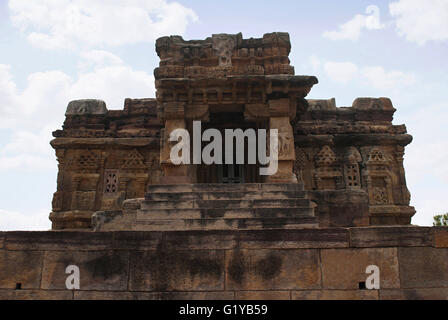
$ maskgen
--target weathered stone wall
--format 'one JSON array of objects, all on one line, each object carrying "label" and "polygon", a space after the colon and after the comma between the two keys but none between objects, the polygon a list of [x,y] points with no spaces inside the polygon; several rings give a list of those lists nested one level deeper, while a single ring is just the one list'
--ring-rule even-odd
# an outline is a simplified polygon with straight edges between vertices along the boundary
[{"label": "weathered stone wall", "polygon": [[[392,121],[395,110],[389,98],[357,98],[351,107],[336,107],[335,99],[323,100],[308,100],[309,106],[303,113],[298,113],[294,128],[294,139],[296,151],[295,171],[305,184],[305,189],[309,190],[317,204],[317,214],[320,218],[319,227],[410,224],[411,218],[415,213],[415,209],[409,205],[410,193],[407,188],[403,163],[404,147],[412,141],[412,136],[408,134],[404,125],[393,125]],[[348,206],[354,209],[353,213],[347,212]],[[328,211],[334,212],[328,218]],[[360,194],[365,192],[365,199]]]},{"label": "weathered stone wall", "polygon": [[[448,228],[404,227],[377,227],[281,230],[166,232],[56,232],[0,232],[0,299],[283,299],[448,299]],[[359,289],[368,276],[365,272],[366,267],[373,264],[380,268],[380,290]],[[67,276],[65,270],[68,265],[77,265],[80,269],[80,290],[67,290],[65,283]]]},{"label": "weathered stone wall", "polygon": [[96,100],[83,100],[71,102],[67,109],[63,130],[57,130],[53,134],[56,138],[50,143],[57,153],[58,167],[57,189],[53,197],[53,211],[50,216],[54,229],[79,228],[89,229],[92,215],[95,211],[106,210],[118,210],[122,208],[122,202],[127,199],[143,197],[147,185],[157,183],[161,173],[160,165],[159,145],[161,124],[157,117],[157,112],[155,99],[126,99],[124,110],[107,110],[104,102]]}]

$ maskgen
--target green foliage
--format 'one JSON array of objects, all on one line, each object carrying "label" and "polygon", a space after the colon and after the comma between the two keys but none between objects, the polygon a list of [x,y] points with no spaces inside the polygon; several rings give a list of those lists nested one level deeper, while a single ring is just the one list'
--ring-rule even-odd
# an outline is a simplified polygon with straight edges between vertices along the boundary
[{"label": "green foliage", "polygon": [[448,226],[448,213],[446,213],[442,215],[437,215],[432,218],[434,219],[433,226]]}]

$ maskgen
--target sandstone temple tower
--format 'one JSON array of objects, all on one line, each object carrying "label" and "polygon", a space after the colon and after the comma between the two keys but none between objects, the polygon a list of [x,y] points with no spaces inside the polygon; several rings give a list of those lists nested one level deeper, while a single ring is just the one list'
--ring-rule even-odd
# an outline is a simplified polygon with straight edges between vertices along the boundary
[{"label": "sandstone temple tower", "polygon": [[[409,225],[416,210],[409,205],[410,194],[407,188],[403,163],[404,147],[412,141],[404,125],[392,125],[394,108],[389,98],[356,98],[351,107],[337,107],[334,99],[310,100],[305,97],[318,82],[317,77],[296,75],[288,57],[291,47],[288,33],[269,33],[260,38],[245,39],[239,34],[217,34],[204,40],[185,41],[179,36],[162,37],[155,42],[160,64],[155,70],[156,98],[140,99],[125,99],[124,110],[108,110],[104,102],[97,100],[77,100],[69,103],[63,129],[55,131],[51,145],[56,151],[59,169],[51,216],[53,229],[139,230],[167,231],[172,230],[234,230],[345,227],[383,225]],[[194,120],[202,121],[202,130],[213,128],[220,130],[231,128],[279,129],[279,161],[277,174],[270,176],[259,176],[259,165],[207,165],[203,164],[175,165],[168,159],[172,143],[168,139],[169,132],[182,127],[191,133]]]},{"label": "sandstone temple tower", "polygon": [[[404,149],[412,140],[404,125],[392,125],[394,108],[389,98],[357,98],[350,107],[337,107],[334,99],[311,100],[306,96],[318,81],[316,77],[296,75],[288,57],[291,47],[288,33],[269,33],[258,39],[243,39],[241,34],[216,34],[204,40],[185,41],[180,36],[162,37],[155,43],[161,65],[155,70],[156,98],[126,99],[123,110],[109,110],[101,100],[79,100],[69,102],[62,130],[56,130],[51,144],[55,150],[59,168],[50,217],[53,231],[0,232],[0,299],[69,299],[239,300],[370,299],[448,299],[448,227],[410,226],[415,210],[410,206],[403,165]],[[269,148],[278,152],[278,169],[274,175],[260,175],[260,168],[266,168],[264,160],[207,164],[203,162],[176,164],[170,153],[178,143],[168,138],[173,129],[179,129],[194,142],[198,130],[200,135],[210,128],[216,133],[232,129],[278,132],[278,145]],[[169,319],[179,316],[177,308],[163,309]],[[195,146],[205,150],[209,144],[206,139]],[[238,144],[240,150],[251,148],[241,140]],[[258,142],[272,137],[258,136]]]}]

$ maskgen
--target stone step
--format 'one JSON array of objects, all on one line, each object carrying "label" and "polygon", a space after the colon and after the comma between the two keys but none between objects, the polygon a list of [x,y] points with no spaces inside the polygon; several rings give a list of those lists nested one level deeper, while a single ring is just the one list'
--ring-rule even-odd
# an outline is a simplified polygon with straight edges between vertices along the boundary
[{"label": "stone step", "polygon": [[167,219],[175,220],[176,219],[198,219],[221,218],[227,219],[246,218],[292,218],[299,217],[314,216],[314,212],[313,208],[307,207],[296,207],[292,208],[264,208],[242,209],[163,209],[159,209],[147,211],[148,210],[138,210],[137,213],[136,219],[140,221]]},{"label": "stone step", "polygon": [[309,199],[298,198],[294,199],[263,199],[243,200],[239,199],[227,200],[196,200],[174,201],[168,201],[146,200],[142,202],[141,207],[142,210],[169,209],[183,209],[206,208],[238,209],[239,208],[270,208],[301,207],[308,207],[312,204]]},{"label": "stone step", "polygon": [[303,191],[304,187],[302,183],[288,184],[264,183],[254,183],[232,184],[214,184],[187,184],[165,185],[149,185],[147,191],[149,193],[166,193],[189,192],[202,192],[200,191],[209,192],[248,192],[271,191]]},{"label": "stone step", "polygon": [[144,199],[139,201],[140,207],[135,209],[132,225],[132,230],[149,231],[196,230],[226,230],[245,229],[249,230],[270,229],[288,229],[317,227],[317,222],[312,205],[302,184],[249,183],[247,184],[191,184],[169,185],[150,185]]},{"label": "stone step", "polygon": [[312,228],[317,227],[317,221],[315,217],[300,217],[296,218],[261,218],[239,219],[180,219],[140,220],[136,220],[132,230],[139,231],[169,231],[192,230],[233,230],[237,229],[242,230],[280,229]]},{"label": "stone step", "polygon": [[157,192],[155,193],[146,193],[145,198],[146,200],[167,201],[199,200],[226,200],[239,199],[243,200],[262,199],[283,199],[304,198],[308,195],[306,191],[272,191],[244,192],[220,192],[212,191],[214,192],[199,191],[197,192],[188,192],[166,193]]}]

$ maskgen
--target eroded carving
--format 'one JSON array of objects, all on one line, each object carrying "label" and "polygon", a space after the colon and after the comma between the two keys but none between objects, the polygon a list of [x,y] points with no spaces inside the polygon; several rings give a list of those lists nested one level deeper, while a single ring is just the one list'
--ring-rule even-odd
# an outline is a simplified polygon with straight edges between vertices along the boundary
[{"label": "eroded carving", "polygon": [[232,61],[231,57],[236,45],[236,39],[235,35],[223,34],[214,34],[212,37],[212,47],[218,57],[219,66],[232,66]]}]

